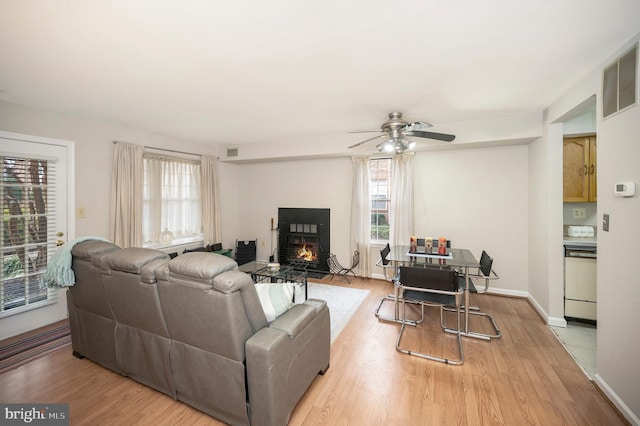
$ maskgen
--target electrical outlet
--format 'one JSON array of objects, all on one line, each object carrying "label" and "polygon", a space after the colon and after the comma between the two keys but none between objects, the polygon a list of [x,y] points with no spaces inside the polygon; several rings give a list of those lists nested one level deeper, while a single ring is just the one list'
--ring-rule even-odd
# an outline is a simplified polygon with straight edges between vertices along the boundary
[{"label": "electrical outlet", "polygon": [[573,211],[573,218],[582,219],[586,218],[586,209],[584,208],[574,208]]}]

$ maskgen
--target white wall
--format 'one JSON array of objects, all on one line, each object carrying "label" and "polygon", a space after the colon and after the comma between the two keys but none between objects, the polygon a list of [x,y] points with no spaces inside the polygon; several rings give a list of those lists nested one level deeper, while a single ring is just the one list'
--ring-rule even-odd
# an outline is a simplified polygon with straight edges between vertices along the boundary
[{"label": "white wall", "polygon": [[218,166],[219,188],[221,235],[221,242],[224,248],[234,249],[236,239],[242,239],[238,235],[241,228],[240,215],[240,201],[244,195],[241,190],[240,174],[241,168],[235,165],[219,162]]},{"label": "white wall", "polygon": [[529,153],[528,160],[529,171],[528,196],[529,213],[528,232],[529,250],[528,267],[528,289],[531,299],[541,313],[548,321],[549,301],[549,276],[548,272],[549,264],[547,254],[550,243],[548,239],[549,229],[549,201],[547,177],[548,173],[548,156],[545,141],[548,136],[546,135],[528,146]]},{"label": "white wall", "polygon": [[[562,175],[555,170],[559,167],[549,158],[561,151],[563,116],[592,96],[597,95],[597,114],[598,202],[597,206],[598,242],[598,303],[597,370],[595,381],[633,424],[640,424],[640,395],[637,391],[640,378],[640,365],[636,360],[640,345],[637,335],[640,328],[640,310],[636,307],[640,297],[640,286],[633,266],[640,257],[640,227],[637,222],[640,215],[640,200],[638,196],[628,199],[614,198],[612,189],[615,181],[628,180],[640,183],[640,169],[638,162],[640,147],[637,141],[640,130],[640,107],[636,106],[603,120],[601,116],[601,81],[602,69],[639,38],[637,34],[630,42],[608,58],[595,70],[547,109],[545,116],[545,136],[530,146],[530,163],[533,171],[530,175],[530,197],[547,205],[539,210],[532,204],[530,229],[539,228],[543,236],[532,236],[530,246],[530,270],[542,273],[530,274],[530,291],[540,307],[552,317],[561,314],[561,292],[558,284],[562,278],[562,267],[555,254],[561,246],[561,231],[558,225],[562,220]],[[603,233],[601,222],[603,213],[611,214],[611,230]],[[553,253],[553,256],[540,256],[540,252]]]},{"label": "white wall", "polygon": [[454,247],[469,248],[479,260],[482,250],[486,250],[494,259],[494,266],[501,278],[492,284],[492,289],[515,295],[525,295],[528,290],[527,276],[528,264],[528,237],[527,228],[529,207],[527,186],[528,178],[528,150],[526,145],[514,146],[421,152],[416,154],[415,164],[417,190],[415,196],[415,236],[444,236],[451,240]]},{"label": "white wall", "polygon": [[[276,162],[245,164],[234,164],[234,175],[238,183],[239,202],[238,215],[240,227],[236,228],[235,235],[225,235],[225,238],[231,238],[234,243],[236,238],[240,240],[258,239],[257,258],[266,260],[276,246],[277,234],[270,232],[272,217],[277,225],[279,207],[298,208],[330,208],[331,249],[343,263],[350,259],[350,224],[352,169],[350,157],[339,158],[280,161]],[[222,176],[223,181],[228,177]]]},{"label": "white wall", "polygon": [[[640,105],[598,122],[598,216],[601,220],[604,213],[610,214],[610,232],[604,232],[600,224],[598,232],[598,321],[597,370],[598,380],[610,387],[635,414],[635,422],[640,424],[640,365],[637,360],[640,349],[640,311],[637,306],[640,301],[640,278],[634,268],[640,258],[640,198],[637,194],[631,198],[620,198],[613,195],[614,183],[620,181],[631,181],[640,184]],[[636,36],[635,41],[639,41],[640,37]]]}]

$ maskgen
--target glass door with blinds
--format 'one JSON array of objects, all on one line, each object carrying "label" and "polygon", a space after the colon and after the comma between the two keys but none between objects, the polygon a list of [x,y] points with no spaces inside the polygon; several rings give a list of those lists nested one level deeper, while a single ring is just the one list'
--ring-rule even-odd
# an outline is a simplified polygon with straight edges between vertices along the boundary
[{"label": "glass door with blinds", "polygon": [[2,165],[2,180],[0,184],[0,194],[2,198],[3,222],[0,231],[0,297],[0,318],[13,315],[56,302],[58,290],[49,289],[42,285],[41,277],[47,266],[47,262],[58,246],[67,241],[67,146],[53,143],[54,140],[4,133],[0,133],[0,161]]}]

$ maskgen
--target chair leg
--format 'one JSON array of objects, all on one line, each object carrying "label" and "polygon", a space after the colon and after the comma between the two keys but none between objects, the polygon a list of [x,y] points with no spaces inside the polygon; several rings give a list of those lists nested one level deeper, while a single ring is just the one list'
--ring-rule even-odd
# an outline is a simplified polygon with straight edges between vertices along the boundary
[{"label": "chair leg", "polygon": [[[421,315],[419,319],[412,320],[410,319],[401,319],[398,312],[399,306],[398,307],[399,300],[397,304],[395,295],[389,294],[381,299],[377,308],[376,309],[374,314],[376,318],[383,321],[401,323],[405,323],[409,325],[416,326],[424,321],[424,307],[422,304],[411,301],[405,302],[408,303],[417,305],[421,305]],[[379,311],[384,303],[389,301],[394,303],[394,309],[395,313],[393,317],[381,315]]]},{"label": "chair leg", "polygon": [[[409,349],[401,348],[401,342],[405,327],[408,322],[401,322],[401,326],[398,338],[396,344],[396,350],[402,353],[430,360],[453,365],[462,365],[464,362],[464,355],[462,343],[461,320],[461,310],[458,305],[457,314],[457,328],[456,337],[459,356],[458,359],[451,359],[443,357],[439,357],[432,355],[414,351]],[[443,307],[440,305],[441,319],[442,315]],[[405,308],[403,299],[403,318]],[[424,304],[421,304],[424,309]]]},{"label": "chair leg", "polygon": [[[494,333],[492,334],[473,331],[470,330],[464,333],[463,332],[463,336],[472,337],[481,339],[486,340],[501,338],[501,331],[498,326],[494,318],[490,314],[480,311],[478,307],[471,306],[469,309],[469,315],[473,315],[482,317],[487,318],[490,322],[491,326],[493,327]],[[445,326],[443,318],[441,318],[441,323],[442,327],[446,332],[451,333],[457,333],[457,330],[450,328],[448,328]],[[452,312],[456,310],[451,307],[444,307],[444,311]],[[461,311],[464,315],[466,307],[462,306]]]},{"label": "chair leg", "polygon": [[333,272],[335,273],[331,273],[331,279],[332,281],[334,276],[339,276],[345,278],[347,281],[349,285],[350,283],[349,277],[345,274],[341,272]]},{"label": "chair leg", "polygon": [[[380,320],[391,322],[402,323],[407,323],[414,326],[424,321],[424,305],[413,301],[405,302],[417,305],[421,305],[421,318],[414,320],[401,319],[399,313],[399,304],[402,299],[399,295],[396,287],[394,290],[394,294],[390,294],[384,297],[380,300],[379,304],[374,313],[375,317]],[[393,317],[381,315],[380,310],[383,304],[388,301],[394,303],[394,315]]]}]

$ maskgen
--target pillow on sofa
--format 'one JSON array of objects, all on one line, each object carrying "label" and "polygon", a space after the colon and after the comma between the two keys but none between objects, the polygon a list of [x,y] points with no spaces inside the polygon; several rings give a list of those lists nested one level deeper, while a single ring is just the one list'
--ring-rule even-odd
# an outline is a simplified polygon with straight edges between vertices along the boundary
[{"label": "pillow on sofa", "polygon": [[257,283],[255,286],[263,309],[268,322],[271,322],[294,305],[293,301],[295,289],[295,283]]}]

